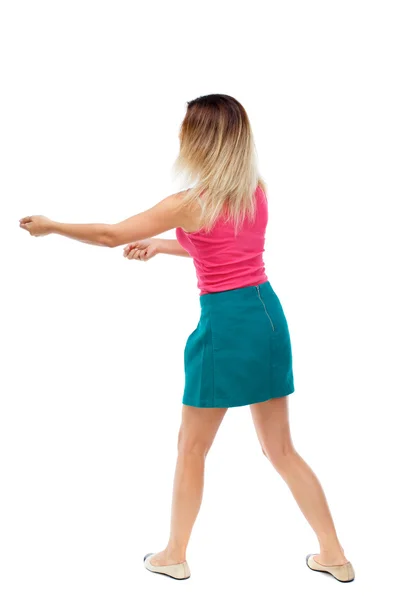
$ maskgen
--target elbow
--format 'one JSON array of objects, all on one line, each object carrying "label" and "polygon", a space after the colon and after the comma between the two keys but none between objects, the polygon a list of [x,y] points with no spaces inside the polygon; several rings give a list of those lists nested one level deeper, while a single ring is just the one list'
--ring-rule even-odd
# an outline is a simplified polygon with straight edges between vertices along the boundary
[{"label": "elbow", "polygon": [[114,248],[120,245],[121,243],[118,237],[117,233],[113,227],[114,226],[107,226],[104,231],[102,236],[101,243],[102,245],[110,248]]},{"label": "elbow", "polygon": [[120,245],[115,239],[116,238],[109,238],[108,236],[103,245],[110,248],[114,248]]}]

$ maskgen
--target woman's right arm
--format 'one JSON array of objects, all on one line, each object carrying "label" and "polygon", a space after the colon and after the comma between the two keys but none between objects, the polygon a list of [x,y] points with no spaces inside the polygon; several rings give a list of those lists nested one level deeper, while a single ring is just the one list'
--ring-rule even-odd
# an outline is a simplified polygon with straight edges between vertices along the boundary
[{"label": "woman's right arm", "polygon": [[176,239],[150,238],[145,239],[133,242],[125,246],[123,254],[126,258],[131,259],[141,260],[143,261],[148,260],[158,254],[167,254],[177,256],[190,257],[190,255],[179,243]]},{"label": "woman's right arm", "polygon": [[163,254],[167,254],[177,256],[190,257],[190,255],[179,243],[176,239],[171,239],[153,238],[158,247],[158,252]]}]

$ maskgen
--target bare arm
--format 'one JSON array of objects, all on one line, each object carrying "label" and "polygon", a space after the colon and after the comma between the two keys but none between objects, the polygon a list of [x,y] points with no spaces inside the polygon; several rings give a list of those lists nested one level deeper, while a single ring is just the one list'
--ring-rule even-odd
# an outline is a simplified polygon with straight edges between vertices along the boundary
[{"label": "bare arm", "polygon": [[167,197],[149,209],[115,224],[92,223],[88,224],[75,224],[54,222],[47,218],[39,215],[24,218],[20,220],[20,226],[35,236],[46,235],[50,233],[56,233],[82,242],[110,247],[114,247],[131,242],[153,237],[180,226],[185,227],[186,215],[182,207],[182,191]]},{"label": "bare arm", "polygon": [[159,254],[168,254],[176,256],[191,257],[189,253],[182,247],[176,239],[150,238],[131,243],[124,247],[123,255],[130,260],[134,259],[136,260],[145,261]]},{"label": "bare arm", "polygon": [[176,239],[169,239],[155,238],[154,241],[157,245],[157,249],[158,253],[171,255],[176,256],[190,257],[190,255],[180,244]]}]

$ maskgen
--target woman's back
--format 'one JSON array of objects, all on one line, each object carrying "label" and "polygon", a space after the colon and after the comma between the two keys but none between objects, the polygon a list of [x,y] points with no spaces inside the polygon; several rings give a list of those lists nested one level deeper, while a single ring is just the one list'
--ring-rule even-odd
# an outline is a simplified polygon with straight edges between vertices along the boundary
[{"label": "woman's back", "polygon": [[222,215],[218,218],[210,232],[206,233],[203,228],[191,233],[186,232],[180,227],[176,228],[176,236],[178,241],[187,252],[192,256],[196,270],[200,295],[213,292],[219,292],[263,283],[268,280],[263,259],[265,240],[265,233],[268,220],[268,207],[266,195],[259,185],[255,191],[256,213],[254,221],[246,218],[239,232],[235,235],[233,222],[226,223]]}]

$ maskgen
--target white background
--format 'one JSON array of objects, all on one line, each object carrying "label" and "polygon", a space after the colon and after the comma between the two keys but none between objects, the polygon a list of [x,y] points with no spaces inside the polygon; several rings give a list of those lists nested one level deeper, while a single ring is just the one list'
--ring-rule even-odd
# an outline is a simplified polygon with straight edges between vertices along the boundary
[{"label": "white background", "polygon": [[[0,17],[1,103],[1,388],[1,597],[7,600],[169,598],[239,597],[264,598],[365,598],[368,594],[395,597],[399,526],[398,511],[399,301],[398,267],[399,153],[399,25],[394,2],[319,1],[231,2],[26,1],[2,0]],[[284,484],[260,451],[247,406],[229,410],[208,457],[204,501],[187,551],[192,577],[184,583],[153,575],[143,568],[143,554],[163,549],[168,540],[171,495],[183,388],[183,347],[200,314],[194,267],[190,259],[162,256],[144,264],[123,259],[122,248],[102,248],[55,236],[35,238],[19,228],[18,219],[36,213],[64,222],[116,222],[141,211],[178,189],[170,171],[178,150],[178,132],[187,101],[207,93],[230,93],[248,110],[257,146],[260,168],[268,184],[270,219],[267,231],[265,259],[268,276],[283,305],[291,330],[296,391],[290,398],[292,434],[296,448],[316,472],[325,489],[344,550],[356,569],[356,580],[348,586],[306,569],[305,554],[318,551],[315,537]]]}]

